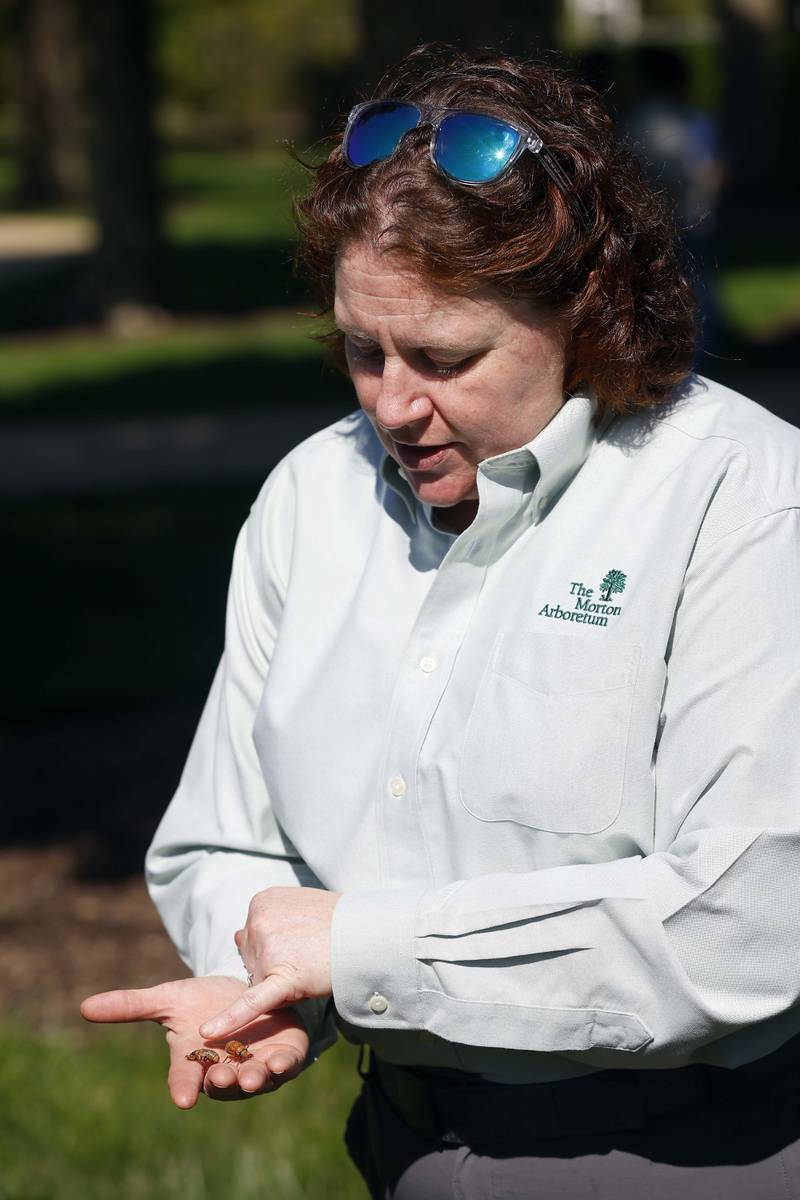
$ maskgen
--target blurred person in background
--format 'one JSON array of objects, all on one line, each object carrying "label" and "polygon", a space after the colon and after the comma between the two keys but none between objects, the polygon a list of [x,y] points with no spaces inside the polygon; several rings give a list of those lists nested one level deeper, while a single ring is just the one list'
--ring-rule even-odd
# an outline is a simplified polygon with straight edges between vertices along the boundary
[{"label": "blurred person in background", "polygon": [[690,74],[687,64],[681,55],[668,47],[646,46],[638,51],[636,63],[638,98],[627,117],[628,132],[642,159],[643,165],[654,187],[665,190],[674,203],[681,236],[692,258],[696,287],[700,304],[701,335],[706,343],[712,342],[719,325],[719,311],[715,296],[714,264],[712,259],[717,207],[726,174],[720,147],[717,121],[712,113],[692,105],[689,99]]},{"label": "blurred person in background", "polygon": [[[597,93],[547,64],[421,48],[385,75],[372,100],[356,107],[298,211],[302,251],[361,407],[292,451],[267,480],[236,545],[224,653],[178,789],[147,855],[149,889],[194,979],[90,996],[82,1010],[90,1021],[158,1020],[168,1031],[171,1097],[178,1106],[255,1097],[290,1081],[341,1033],[369,1050],[369,1069],[346,1130],[347,1146],[374,1197],[750,1197],[800,1196],[798,784],[800,778],[797,592],[800,588],[800,434],[748,399],[690,373],[695,309],[669,217],[617,135]],[[221,1056],[230,1057],[207,1068],[187,1056],[202,1045]]]}]

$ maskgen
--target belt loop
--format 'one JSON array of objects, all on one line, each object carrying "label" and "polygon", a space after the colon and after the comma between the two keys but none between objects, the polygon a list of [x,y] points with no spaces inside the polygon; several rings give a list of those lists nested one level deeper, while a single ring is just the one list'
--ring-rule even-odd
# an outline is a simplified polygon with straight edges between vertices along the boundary
[{"label": "belt loop", "polygon": [[363,1067],[364,1056],[367,1049],[368,1048],[366,1043],[361,1043],[359,1046],[357,1065],[357,1071],[362,1080],[367,1081],[370,1077],[372,1066],[371,1054],[368,1069],[365,1071]]}]

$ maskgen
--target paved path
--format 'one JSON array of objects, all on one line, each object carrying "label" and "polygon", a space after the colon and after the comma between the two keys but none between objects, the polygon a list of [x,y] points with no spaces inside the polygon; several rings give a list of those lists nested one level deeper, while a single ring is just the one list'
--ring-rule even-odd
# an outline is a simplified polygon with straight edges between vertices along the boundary
[{"label": "paved path", "polygon": [[29,281],[39,275],[46,276],[59,261],[86,254],[94,248],[97,240],[97,230],[93,221],[86,217],[54,214],[13,214],[0,217],[0,283],[4,287]]}]

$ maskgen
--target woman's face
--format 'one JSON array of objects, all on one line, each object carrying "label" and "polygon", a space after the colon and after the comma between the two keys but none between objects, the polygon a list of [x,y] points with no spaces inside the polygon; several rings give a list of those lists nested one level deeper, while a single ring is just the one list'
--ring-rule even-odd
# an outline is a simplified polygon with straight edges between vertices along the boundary
[{"label": "woman's face", "polygon": [[562,405],[566,339],[559,324],[536,315],[525,301],[506,301],[487,291],[466,297],[433,290],[396,258],[359,243],[349,246],[337,259],[335,321],[345,334],[347,363],[360,403],[388,453],[399,463],[418,499],[442,510],[438,520],[459,533],[470,524],[478,508],[476,475],[480,461],[526,444],[543,428]]}]

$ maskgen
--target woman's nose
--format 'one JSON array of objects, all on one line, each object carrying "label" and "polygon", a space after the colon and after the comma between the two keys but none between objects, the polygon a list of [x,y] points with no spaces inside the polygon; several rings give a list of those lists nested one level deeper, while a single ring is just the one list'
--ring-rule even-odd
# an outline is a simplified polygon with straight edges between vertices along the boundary
[{"label": "woman's nose", "polygon": [[384,362],[380,388],[376,406],[375,417],[379,425],[387,430],[393,430],[428,418],[433,410],[433,406],[422,378],[412,367],[401,361],[387,358]]}]

